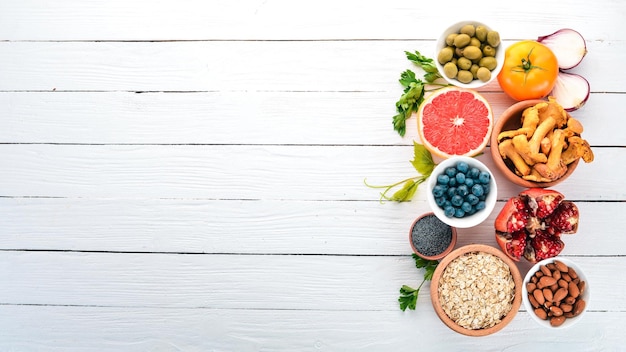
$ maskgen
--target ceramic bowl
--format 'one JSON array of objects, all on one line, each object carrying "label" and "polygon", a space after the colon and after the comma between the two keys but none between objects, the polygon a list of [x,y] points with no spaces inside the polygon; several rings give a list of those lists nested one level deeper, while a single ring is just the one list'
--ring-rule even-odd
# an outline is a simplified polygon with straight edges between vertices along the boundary
[{"label": "ceramic bowl", "polygon": [[[517,313],[522,302],[522,277],[515,263],[500,250],[491,246],[480,244],[472,244],[458,248],[442,259],[436,268],[432,278],[430,289],[431,299],[435,312],[444,324],[454,331],[467,336],[483,336],[492,334],[499,331],[512,321]],[[445,296],[439,296],[439,286],[446,268],[456,259],[474,252],[483,252],[495,256],[508,266],[514,284],[512,304],[510,310],[501,318],[499,323],[491,327],[476,329],[469,329],[458,324],[448,316],[442,307],[447,303]],[[474,308],[479,309],[479,303],[474,303]],[[491,277],[493,276],[480,274],[484,277]],[[484,268],[485,272],[489,272],[489,268]],[[493,281],[499,282],[497,279]],[[483,307],[488,309],[488,306]]]},{"label": "ceramic bowl", "polygon": [[523,111],[528,108],[546,100],[529,100],[518,102],[513,105],[504,111],[500,117],[495,121],[492,133],[490,139],[490,151],[495,165],[498,171],[508,180],[520,186],[527,188],[531,188],[535,187],[544,188],[553,187],[568,178],[574,171],[579,163],[580,158],[567,166],[567,171],[563,176],[556,180],[551,182],[535,182],[524,179],[515,173],[513,165],[507,160],[503,159],[499,152],[498,145],[498,135],[504,131],[515,130],[521,127],[522,124],[521,119]]},{"label": "ceramic bowl", "polygon": [[[467,228],[475,226],[486,220],[493,210],[495,206],[497,198],[497,187],[495,179],[491,171],[481,162],[474,158],[462,156],[455,156],[444,160],[437,165],[428,179],[427,184],[427,199],[432,211],[440,220],[449,225],[458,228]],[[437,176],[444,173],[445,169],[456,164],[461,161],[466,162],[470,167],[475,167],[482,171],[488,172],[490,176],[490,182],[489,184],[490,190],[485,200],[486,207],[471,215],[459,218],[446,216],[444,210],[437,203],[432,191],[437,183]]]},{"label": "ceramic bowl", "polygon": [[[546,259],[537,263],[532,267],[529,270],[525,277],[522,292],[523,303],[525,308],[532,319],[542,326],[551,329],[562,329],[570,327],[580,321],[585,312],[589,302],[590,294],[589,283],[585,274],[581,268],[574,262],[566,258],[560,257],[557,257]],[[585,309],[577,316],[565,319],[565,322],[561,325],[556,327],[552,326],[548,320],[544,320],[540,318],[534,313],[534,309],[528,297],[528,292],[527,285],[535,273],[540,270],[540,266],[555,262],[553,261],[558,260],[575,270],[581,281],[585,281],[585,287],[581,295],[582,298],[585,302]]]},{"label": "ceramic bowl", "polygon": [[[426,260],[440,260],[453,250],[457,240],[457,229],[442,222],[437,218],[433,212],[428,212],[420,216],[414,221],[409,230],[409,242],[414,253]],[[442,237],[449,237],[449,242],[444,240],[442,245],[439,244]],[[441,249],[434,253],[434,249]],[[419,230],[415,228],[419,226]]]},{"label": "ceramic bowl", "polygon": [[436,42],[435,52],[433,55],[436,66],[441,76],[449,83],[458,87],[469,88],[478,88],[486,85],[497,79],[497,76],[502,69],[505,55],[505,48],[502,40],[500,44],[496,49],[496,57],[497,65],[491,73],[491,77],[489,81],[484,82],[480,80],[476,79],[468,83],[462,83],[455,79],[448,78],[444,73],[443,66],[438,62],[437,58],[440,51],[447,46],[446,39],[449,34],[458,33],[463,25],[472,24],[476,26],[481,25],[485,26],[488,30],[492,30],[492,28],[478,21],[462,21],[453,24],[443,31],[441,35]]}]

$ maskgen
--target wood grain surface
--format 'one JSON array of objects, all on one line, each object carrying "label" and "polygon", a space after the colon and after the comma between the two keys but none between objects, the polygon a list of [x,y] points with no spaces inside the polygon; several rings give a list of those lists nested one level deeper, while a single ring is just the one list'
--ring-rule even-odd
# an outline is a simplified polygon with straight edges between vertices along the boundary
[{"label": "wood grain surface", "polygon": [[[418,351],[620,351],[626,342],[621,325],[626,317],[625,242],[626,111],[623,64],[626,60],[626,3],[615,1],[525,1],[524,6],[493,0],[456,12],[461,3],[326,1],[306,3],[280,0],[210,1],[189,0],[137,1],[108,0],[46,2],[29,0],[0,2],[0,351]],[[435,316],[427,284],[423,285],[415,311],[400,312],[397,300],[401,285],[419,285],[424,272],[415,268],[407,235],[411,222],[429,209],[423,186],[410,203],[379,202],[379,190],[365,186],[390,184],[418,174],[410,164],[417,135],[414,117],[408,120],[407,136],[401,137],[391,128],[396,102],[403,90],[397,80],[405,69],[421,72],[406,59],[404,52],[416,50],[433,58],[435,40],[451,22],[478,19],[498,29],[505,45],[570,27],[583,33],[589,54],[573,71],[588,78],[592,92],[587,105],[571,114],[582,122],[596,157],[592,164],[581,163],[573,175],[556,188],[579,206],[581,214],[579,233],[562,237],[566,245],[562,255],[581,265],[589,279],[591,298],[583,320],[567,330],[549,331],[536,324],[522,305],[513,322],[495,335],[473,338],[454,333]],[[489,218],[474,228],[460,229],[457,247],[478,242],[495,246],[493,221],[507,199],[522,190],[496,173],[499,201]],[[494,82],[478,90],[491,104],[495,119],[513,103]],[[478,158],[491,168],[493,164],[488,149]],[[523,276],[531,264],[518,263]]]}]

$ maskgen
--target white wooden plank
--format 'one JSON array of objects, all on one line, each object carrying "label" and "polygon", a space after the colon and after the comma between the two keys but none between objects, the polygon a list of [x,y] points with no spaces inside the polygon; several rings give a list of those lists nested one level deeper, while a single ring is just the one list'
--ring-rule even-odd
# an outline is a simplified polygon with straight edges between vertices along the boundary
[{"label": "white wooden plank", "polygon": [[[409,145],[418,138],[414,118],[409,120],[406,137],[402,138],[393,130],[391,120],[395,113],[395,103],[403,90],[398,83],[395,90],[380,92],[227,92],[177,93],[79,92],[0,92],[0,141],[6,143],[71,143],[102,144],[333,144]],[[607,124],[615,131],[626,131],[626,104],[622,104],[623,94],[592,93],[587,105],[571,114],[581,120],[585,128],[583,135],[593,146],[626,146],[626,133],[606,133]],[[501,92],[482,92],[492,107],[496,120],[513,102]],[[389,77],[391,83],[396,77]]]},{"label": "white wooden plank", "polygon": [[[480,6],[468,6],[458,13],[449,10],[445,15],[433,16],[433,12],[444,11],[434,6],[428,11],[420,4],[407,0],[381,4],[353,1],[317,1],[313,3],[295,3],[287,0],[269,1],[254,0],[231,2],[227,1],[173,0],[155,2],[146,0],[129,2],[121,0],[105,1],[67,1],[50,3],[43,6],[36,0],[14,2],[3,2],[0,7],[0,40],[116,40],[233,39],[434,39],[450,24],[460,20],[479,19],[500,30],[505,38],[535,38],[563,27],[576,27],[589,39],[621,39],[624,28],[620,15],[625,13],[624,3],[617,1],[603,1],[591,6],[583,0],[569,1],[565,10],[561,3],[530,0],[523,6],[515,6],[496,0],[484,0]],[[542,16],[537,15],[540,7]]]},{"label": "white wooden plank", "polygon": [[623,343],[622,321],[626,318],[624,312],[587,312],[583,321],[566,330],[547,331],[532,320],[526,312],[520,312],[508,326],[496,334],[478,338],[473,338],[454,333],[439,321],[430,307],[414,312],[386,311],[365,311],[251,310],[174,309],[92,307],[16,306],[0,306],[0,328],[3,332],[0,348],[5,351],[74,351],[78,352],[99,351],[239,351],[243,352],[272,351],[414,351],[429,346],[437,346],[437,350],[454,350],[461,345],[464,351],[511,351],[515,352],[564,350],[575,351],[614,350]]},{"label": "white wooden plank", "polygon": [[[0,91],[30,90],[87,91],[277,91],[391,91],[398,95],[398,79],[401,72],[414,66],[406,59],[404,52],[418,50],[427,56],[434,57],[434,40],[424,41],[286,41],[136,42],[0,42]],[[593,92],[624,92],[622,76],[609,70],[597,70],[598,67],[619,67],[626,59],[626,52],[614,50],[618,42],[606,40],[589,42],[587,58],[572,71],[593,78],[591,83]],[[500,91],[497,81],[481,89]],[[505,41],[504,46],[512,41]]]},{"label": "white wooden plank", "polygon": [[[1,305],[58,305],[124,307],[287,310],[398,311],[398,290],[403,284],[418,286],[424,273],[416,268],[413,259],[408,256],[316,256],[288,255],[215,255],[145,254],[46,252],[27,252],[1,251],[0,256],[0,272],[4,281],[0,296]],[[569,257],[583,269],[588,278],[591,296],[587,306],[590,311],[625,312],[626,304],[622,298],[626,292],[626,286],[614,276],[626,263],[625,257]],[[426,283],[419,299],[419,311],[431,307],[428,288]],[[520,271],[524,276],[530,266],[526,263],[519,263]]]},{"label": "white wooden plank", "polygon": [[[366,146],[316,146],[176,145],[172,146],[134,145],[17,145],[7,144],[0,147],[0,196],[84,197],[113,198],[168,198],[306,200],[378,200],[378,191],[364,187],[364,178],[372,185],[390,184],[418,174],[409,162],[413,157],[413,146],[370,147]],[[615,171],[615,165],[624,165],[626,156],[621,148],[595,148],[595,161],[589,164],[581,163],[574,174],[557,187],[571,200],[625,200],[626,196],[621,173]],[[495,175],[500,186],[498,197],[503,200],[518,193],[521,188],[504,180],[496,170]],[[490,154],[486,153],[478,158],[494,170]],[[425,199],[424,193],[419,193],[416,199]],[[602,175],[602,182],[598,182],[598,175]]]},{"label": "white wooden plank", "polygon": [[[136,252],[277,254],[404,255],[411,253],[408,238],[409,226],[417,216],[430,210],[426,201],[414,201],[409,203],[347,202],[201,200],[195,199],[146,199],[0,198],[0,249],[7,249]],[[581,215],[578,234],[562,237],[566,245],[563,255],[591,255],[626,256],[626,239],[622,234],[625,224],[621,214],[626,213],[626,202],[577,202]],[[497,246],[494,237],[493,223],[504,203],[500,202],[489,218],[476,227],[458,230],[458,247],[472,243],[483,243]]]}]

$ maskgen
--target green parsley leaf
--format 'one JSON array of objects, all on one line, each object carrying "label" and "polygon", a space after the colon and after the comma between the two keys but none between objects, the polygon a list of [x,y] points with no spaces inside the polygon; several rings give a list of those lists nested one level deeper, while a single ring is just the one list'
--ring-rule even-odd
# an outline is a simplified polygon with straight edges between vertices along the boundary
[{"label": "green parsley leaf", "polygon": [[406,132],[406,120],[411,117],[412,113],[415,112],[424,99],[424,82],[415,78],[415,73],[409,70],[407,70],[401,74],[399,81],[404,88],[405,86],[404,92],[396,103],[396,109],[398,113],[393,119],[394,130],[395,130],[402,136],[404,136]]},{"label": "green parsley leaf", "polygon": [[408,308],[415,311],[417,299],[418,292],[419,294],[419,289],[415,289],[405,285],[400,288],[400,296],[398,300],[400,304],[400,309],[404,311]]},{"label": "green parsley leaf", "polygon": [[443,84],[434,83],[437,79],[441,78],[433,59],[423,56],[417,51],[413,53],[405,51],[407,58],[421,68],[425,73],[423,79],[418,79],[413,71],[409,70],[402,72],[399,81],[404,88],[403,93],[396,104],[397,115],[393,116],[393,123],[394,129],[400,136],[404,136],[406,132],[406,120],[410,118],[413,112],[416,112],[423,101],[426,90],[425,84],[439,85],[438,89],[447,85]]},{"label": "green parsley leaf", "polygon": [[412,256],[418,269],[424,269],[424,277],[421,283],[417,289],[404,285],[400,289],[400,297],[397,299],[400,305],[400,309],[404,311],[408,308],[412,310],[415,310],[417,300],[419,292],[423,284],[427,281],[431,280],[437,265],[438,265],[438,261],[434,260],[427,260],[420,257],[413,253]]},{"label": "green parsley leaf", "polygon": [[411,53],[405,50],[406,58],[411,61],[423,69],[426,73],[435,74],[431,76],[435,79],[429,80],[427,79],[428,82],[432,82],[436,79],[441,77],[438,72],[438,70],[433,59],[423,56],[419,51],[415,51],[415,53]]}]

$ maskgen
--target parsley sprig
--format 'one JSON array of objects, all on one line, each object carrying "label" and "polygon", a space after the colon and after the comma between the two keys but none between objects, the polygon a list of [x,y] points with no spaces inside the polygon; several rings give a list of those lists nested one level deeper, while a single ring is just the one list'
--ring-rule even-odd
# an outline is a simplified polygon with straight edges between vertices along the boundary
[{"label": "parsley sprig", "polygon": [[434,273],[435,269],[439,262],[435,260],[426,260],[420,257],[413,253],[412,256],[415,261],[415,264],[418,269],[424,269],[424,275],[423,280],[417,288],[413,288],[404,284],[400,289],[400,295],[398,299],[401,311],[405,311],[408,307],[411,310],[415,310],[419,292],[424,283],[431,280]]},{"label": "parsley sprig", "polygon": [[396,109],[398,114],[393,117],[393,122],[394,130],[398,132],[400,136],[404,136],[406,132],[406,120],[411,117],[412,113],[417,111],[424,99],[424,94],[426,91],[426,84],[438,85],[438,89],[447,84],[436,84],[435,81],[441,77],[436,67],[433,59],[423,56],[417,51],[413,53],[405,51],[407,59],[419,66],[425,73],[422,79],[416,78],[416,74],[412,71],[407,69],[406,71],[402,72],[399,81],[404,88],[403,93],[400,98],[396,103]]},{"label": "parsley sprig", "polygon": [[[415,169],[420,175],[413,177],[388,185],[376,186],[368,184],[366,180],[363,181],[369,188],[380,188],[385,190],[380,195],[380,202],[384,200],[402,202],[411,200],[420,184],[427,180],[436,165],[433,160],[432,155],[424,146],[414,141],[414,158],[411,163]],[[393,189],[401,185],[403,186],[400,189],[396,191],[390,196],[386,195]]]}]

